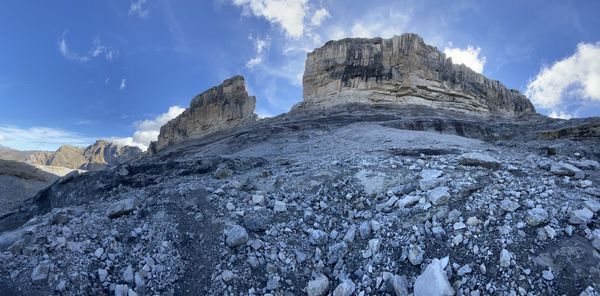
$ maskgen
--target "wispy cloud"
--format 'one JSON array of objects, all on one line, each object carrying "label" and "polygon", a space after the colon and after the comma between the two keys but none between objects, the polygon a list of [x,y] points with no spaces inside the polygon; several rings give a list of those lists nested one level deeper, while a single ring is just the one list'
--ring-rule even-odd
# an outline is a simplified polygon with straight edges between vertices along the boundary
[{"label": "wispy cloud", "polygon": [[444,48],[444,52],[446,56],[451,58],[453,63],[458,65],[463,64],[478,73],[482,73],[487,60],[485,56],[480,56],[481,48],[479,47],[476,48],[470,45],[463,49],[451,46],[453,45],[450,42],[449,47]]},{"label": "wispy cloud", "polygon": [[321,8],[317,10],[316,10],[311,19],[311,25],[316,26],[320,26],[324,20],[330,16],[330,15],[327,9],[325,8]]},{"label": "wispy cloud", "polygon": [[93,60],[94,58],[103,57],[109,62],[113,60],[119,53],[118,51],[114,50],[107,46],[102,44],[99,38],[95,38],[92,45],[91,49],[84,54],[82,54],[72,51],[69,46],[66,38],[67,32],[65,31],[59,39],[58,44],[58,48],[60,53],[65,59],[84,63]]},{"label": "wispy cloud", "polygon": [[126,79],[122,79],[120,84],[119,89],[121,91],[125,90],[126,86],[127,86],[126,84],[127,80]]},{"label": "wispy cloud", "polygon": [[147,18],[149,15],[149,10],[144,8],[143,5],[145,4],[146,0],[136,0],[130,4],[130,6],[128,14],[130,16],[137,17],[143,19]]},{"label": "wispy cloud", "polygon": [[250,40],[254,41],[255,52],[255,56],[246,63],[246,67],[251,69],[255,66],[261,63],[262,63],[265,52],[268,48],[270,42],[266,39],[262,39],[258,37],[255,38],[251,36],[248,36]]},{"label": "wispy cloud", "polygon": [[37,127],[23,128],[11,125],[0,125],[0,144],[16,149],[23,150],[47,150],[54,151],[62,145],[66,144],[83,147],[89,145],[95,141],[95,139],[86,137],[78,133],[56,128],[46,127]]},{"label": "wispy cloud", "polygon": [[156,141],[160,132],[160,128],[169,121],[182,113],[186,109],[178,106],[171,106],[166,113],[161,114],[154,118],[136,122],[134,125],[136,129],[133,136],[120,138],[117,137],[109,138],[109,140],[117,144],[123,145],[136,146],[146,151],[151,141]]}]

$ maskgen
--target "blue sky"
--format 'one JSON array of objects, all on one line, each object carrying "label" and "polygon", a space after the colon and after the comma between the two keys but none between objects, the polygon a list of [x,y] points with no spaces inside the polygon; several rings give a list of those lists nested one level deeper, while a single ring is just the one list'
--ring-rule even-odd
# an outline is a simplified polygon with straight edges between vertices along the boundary
[{"label": "blue sky", "polygon": [[144,146],[157,135],[159,126],[181,112],[195,95],[231,76],[242,73],[246,78],[249,92],[257,97],[257,113],[262,116],[276,115],[287,111],[302,98],[301,79],[306,53],[332,39],[347,37],[389,37],[412,31],[457,60],[530,96],[540,113],[563,117],[600,116],[600,1],[422,1],[244,0],[170,1],[164,0],[50,1],[8,0],[2,2],[0,15],[0,144],[20,149],[55,149],[62,144],[87,145],[99,138],[108,138],[120,143]]}]

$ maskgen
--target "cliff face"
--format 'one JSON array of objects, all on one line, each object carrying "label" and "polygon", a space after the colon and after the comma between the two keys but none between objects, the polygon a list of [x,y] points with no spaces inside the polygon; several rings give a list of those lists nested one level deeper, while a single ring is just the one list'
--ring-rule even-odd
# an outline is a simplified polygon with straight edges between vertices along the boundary
[{"label": "cliff face", "polygon": [[308,54],[303,80],[304,90],[304,101],[295,108],[320,108],[351,103],[388,104],[408,104],[423,105],[470,113],[511,115],[535,113],[534,107],[526,97],[517,91],[508,89],[498,81],[491,80],[463,65],[455,65],[441,52],[434,47],[428,45],[416,34],[404,34],[390,39],[375,38],[371,39],[345,39],[338,41],[330,41],[323,46]]},{"label": "cliff face", "polygon": [[191,138],[197,138],[249,122],[254,121],[256,118],[254,111],[256,103],[256,97],[248,95],[245,86],[245,82],[243,76],[235,76],[226,80],[220,85],[212,88],[195,97],[192,101],[189,108],[185,110],[182,114],[161,127],[160,134],[157,142],[153,142],[148,150],[152,153],[158,151],[171,144],[176,143]]}]

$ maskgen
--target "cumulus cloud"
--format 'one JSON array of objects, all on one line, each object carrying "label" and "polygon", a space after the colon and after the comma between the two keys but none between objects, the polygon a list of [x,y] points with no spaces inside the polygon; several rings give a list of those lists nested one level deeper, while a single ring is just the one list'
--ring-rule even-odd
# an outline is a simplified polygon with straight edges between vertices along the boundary
[{"label": "cumulus cloud", "polygon": [[316,10],[311,19],[311,25],[316,26],[320,26],[324,20],[330,16],[330,15],[327,9],[325,8],[321,8],[317,10]]},{"label": "cumulus cloud", "polygon": [[535,78],[531,79],[527,87],[526,94],[534,104],[543,108],[552,109],[560,108],[564,105],[569,103],[568,99],[580,99],[596,101],[600,101],[600,42],[596,43],[581,43],[577,45],[576,53],[566,58],[556,62],[550,66],[544,66]]},{"label": "cumulus cloud", "polygon": [[1,144],[15,149],[24,150],[45,150],[54,151],[62,145],[66,144],[83,147],[91,144],[96,140],[94,139],[85,137],[78,133],[73,132],[61,129],[46,127],[40,127],[22,128],[11,125],[0,125],[0,138]]},{"label": "cumulus cloud", "polygon": [[112,142],[121,145],[136,146],[146,151],[151,141],[156,141],[160,132],[160,128],[169,121],[180,115],[186,109],[178,106],[171,106],[166,113],[161,114],[154,118],[136,122],[134,125],[136,129],[132,137],[119,138],[115,137],[108,139]]},{"label": "cumulus cloud", "polygon": [[131,3],[130,6],[128,14],[130,16],[138,17],[142,19],[148,18],[149,14],[149,10],[143,8],[143,4],[147,1],[145,0],[138,0]]},{"label": "cumulus cloud", "polygon": [[254,38],[250,35],[250,39],[254,41],[255,53],[255,57],[251,59],[246,63],[246,67],[251,69],[255,67],[257,65],[261,63],[262,63],[265,52],[269,45],[269,41],[265,39],[258,38]]},{"label": "cumulus cloud", "polygon": [[99,38],[94,39],[92,47],[87,53],[83,54],[78,53],[71,50],[67,42],[66,37],[66,33],[65,31],[59,40],[58,45],[59,51],[65,59],[84,63],[90,61],[95,58],[104,57],[107,61],[111,61],[117,56],[119,52],[108,47],[102,44]]},{"label": "cumulus cloud", "polygon": [[480,56],[481,48],[479,47],[476,48],[470,45],[465,49],[458,48],[452,47],[452,43],[450,46],[445,48],[444,52],[446,56],[451,58],[454,64],[463,64],[478,73],[482,73],[487,60],[485,56]]},{"label": "cumulus cloud", "polygon": [[126,79],[122,79],[120,84],[119,89],[121,91],[125,90],[126,86]]},{"label": "cumulus cloud", "polygon": [[303,35],[305,26],[304,21],[309,9],[308,0],[233,0],[233,4],[243,8],[246,15],[253,15],[257,17],[262,17],[271,23],[279,25],[284,31],[288,35],[294,38],[298,38]]}]

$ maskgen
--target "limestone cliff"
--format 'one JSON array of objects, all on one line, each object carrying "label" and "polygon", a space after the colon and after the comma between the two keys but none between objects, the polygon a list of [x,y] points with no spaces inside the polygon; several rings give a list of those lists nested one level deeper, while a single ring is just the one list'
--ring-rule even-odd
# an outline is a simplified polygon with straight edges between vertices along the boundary
[{"label": "limestone cliff", "polygon": [[197,96],[191,102],[190,107],[177,117],[161,127],[158,141],[152,143],[149,149],[150,153],[158,151],[171,144],[176,143],[191,138],[197,138],[220,131],[237,126],[241,124],[254,121],[256,118],[254,111],[256,103],[256,97],[248,95],[245,86],[245,82],[243,76],[235,76],[224,81],[221,85],[211,88]]},{"label": "limestone cliff", "polygon": [[463,65],[456,65],[439,50],[424,43],[423,39],[414,34],[405,34],[389,39],[376,38],[370,39],[346,39],[330,42],[308,54],[303,80],[304,90],[304,101],[295,108],[320,108],[351,103],[388,104],[406,104],[423,105],[469,113],[511,115],[535,113],[534,107],[526,97],[517,91],[508,89],[498,81],[491,80]]}]

